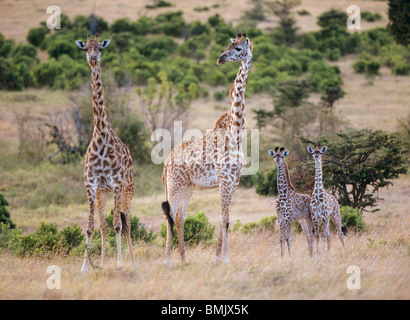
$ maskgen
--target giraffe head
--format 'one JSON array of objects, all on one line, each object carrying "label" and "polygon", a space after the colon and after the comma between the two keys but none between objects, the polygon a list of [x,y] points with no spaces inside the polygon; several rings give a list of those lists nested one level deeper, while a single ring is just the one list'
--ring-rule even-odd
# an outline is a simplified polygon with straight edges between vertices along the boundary
[{"label": "giraffe head", "polygon": [[277,166],[280,166],[283,162],[284,161],[283,158],[289,155],[289,151],[288,150],[284,151],[286,149],[283,147],[280,148],[276,146],[275,151],[271,150],[268,151],[269,153],[273,158]]},{"label": "giraffe head", "polygon": [[90,35],[87,36],[87,43],[84,43],[84,42],[80,40],[76,40],[76,43],[78,47],[86,52],[86,56],[87,60],[88,63],[91,68],[95,68],[99,63],[101,58],[101,51],[109,45],[110,41],[110,40],[106,39],[100,43],[98,38],[99,36],[100,35],[96,34],[95,39],[91,39]]},{"label": "giraffe head", "polygon": [[252,54],[253,48],[252,42],[246,37],[246,33],[238,33],[236,38],[231,38],[231,43],[221,56],[217,59],[217,64],[223,64],[228,61],[233,62],[243,60]]},{"label": "giraffe head", "polygon": [[313,156],[314,160],[316,161],[320,160],[323,153],[327,151],[327,146],[325,146],[322,148],[319,147],[321,146],[315,145],[314,148],[313,148],[309,146],[307,148],[308,152],[310,152]]}]

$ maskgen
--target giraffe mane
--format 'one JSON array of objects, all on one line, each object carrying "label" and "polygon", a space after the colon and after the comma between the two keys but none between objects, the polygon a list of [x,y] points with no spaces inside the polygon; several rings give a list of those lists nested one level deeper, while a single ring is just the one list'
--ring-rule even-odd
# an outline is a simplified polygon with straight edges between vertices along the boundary
[{"label": "giraffe mane", "polygon": [[228,116],[229,112],[228,111],[224,113],[223,113],[217,121],[215,122],[214,129],[216,129],[222,126],[222,125],[225,121]]},{"label": "giraffe mane", "polygon": [[232,83],[232,85],[229,93],[229,97],[231,104],[232,102],[232,95],[234,90],[235,80],[235,78]]},{"label": "giraffe mane", "polygon": [[290,176],[289,174],[288,167],[285,161],[283,159],[283,161],[285,168],[286,179],[289,187],[294,191],[296,191],[295,187],[292,184],[290,180]]}]

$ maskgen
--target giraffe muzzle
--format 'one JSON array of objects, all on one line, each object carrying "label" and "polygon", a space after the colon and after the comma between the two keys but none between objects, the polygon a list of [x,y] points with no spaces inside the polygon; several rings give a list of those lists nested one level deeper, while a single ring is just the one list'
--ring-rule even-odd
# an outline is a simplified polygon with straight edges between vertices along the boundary
[{"label": "giraffe muzzle", "polygon": [[222,55],[218,58],[217,63],[219,65],[224,64],[226,61],[225,62],[226,56],[224,55]]}]

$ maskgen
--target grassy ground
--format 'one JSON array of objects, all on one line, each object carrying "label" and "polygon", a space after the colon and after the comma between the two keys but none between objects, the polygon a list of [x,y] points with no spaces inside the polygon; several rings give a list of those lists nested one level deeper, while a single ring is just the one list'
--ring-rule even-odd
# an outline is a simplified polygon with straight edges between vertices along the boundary
[{"label": "grassy ground", "polygon": [[[0,256],[0,299],[254,299],[410,299],[409,271],[410,241],[409,233],[410,179],[409,174],[394,181],[394,186],[380,192],[380,212],[364,214],[367,230],[360,235],[348,234],[345,253],[338,239],[333,237],[331,262],[309,258],[305,236],[294,233],[292,243],[293,257],[281,259],[278,228],[272,233],[230,234],[230,266],[214,264],[215,245],[187,248],[187,264],[180,264],[177,249],[173,253],[173,266],[167,270],[164,265],[164,249],[160,244],[136,245],[134,250],[139,266],[138,270],[131,269],[128,254],[124,252],[126,267],[120,271],[115,269],[116,257],[110,256],[104,270],[84,276],[80,274],[81,258],[57,258],[50,259],[28,258],[21,259],[3,252]],[[51,167],[45,164],[35,169],[25,166],[0,172],[0,192],[5,193],[11,205],[12,218],[24,233],[33,231],[41,221],[55,222],[61,227],[77,222],[84,230],[87,219],[87,208],[82,178],[82,160],[70,167]],[[345,56],[338,61],[344,83],[345,97],[336,104],[336,109],[351,127],[380,129],[392,131],[397,130],[397,120],[407,117],[410,97],[407,93],[410,83],[410,77],[393,76],[388,69],[382,68],[371,86],[363,75],[354,74],[352,67],[355,56]],[[14,159],[5,156],[5,151],[14,153],[18,137],[14,114],[30,112],[38,122],[52,119],[59,115],[70,112],[71,105],[66,92],[41,89],[30,89],[23,92],[0,92],[0,127],[1,167],[13,168]],[[139,190],[132,203],[132,210],[148,228],[158,232],[165,220],[159,206],[164,199],[159,168],[143,168],[138,172]],[[47,18],[45,8],[51,3],[41,0],[22,0],[18,2],[6,0],[0,4],[0,30],[6,37],[24,41],[27,30]],[[273,214],[275,198],[258,196],[254,189],[240,189],[234,195],[231,208],[231,226],[239,219],[243,222],[257,221],[264,216]],[[241,14],[251,6],[248,0],[207,2],[208,11],[198,12],[193,9],[204,5],[198,1],[175,1],[175,9],[183,9],[185,18],[189,21],[197,19],[203,20],[218,12],[227,20],[235,24],[241,22]],[[228,105],[228,100],[217,102],[211,98],[194,100],[188,127],[203,130],[212,127],[215,121]],[[137,18],[147,1],[118,1],[97,1],[97,12],[110,22],[121,17]],[[196,190],[188,209],[188,215],[204,210],[213,225],[219,225],[219,203],[218,190]],[[316,17],[329,8],[345,9],[350,3],[346,1],[334,1],[302,0],[302,4],[294,10],[307,9],[312,15],[296,18],[303,31],[317,30]],[[370,24],[362,23],[363,30],[387,24],[385,1],[356,1],[362,9],[383,14],[383,20]],[[256,127],[250,110],[262,107],[271,108],[272,97],[254,94],[247,99],[247,128]],[[59,1],[63,13],[71,17],[91,12],[91,1]],[[58,265],[61,270],[61,290],[49,290],[46,286],[48,265]],[[361,290],[349,290],[345,284],[348,278],[347,267],[356,264],[361,270]],[[266,20],[258,24],[265,29],[272,28],[277,22],[269,16]],[[152,16],[169,9],[150,10]],[[30,14],[23,15],[20,8],[30,8]],[[152,190],[142,197],[144,187]],[[111,197],[107,210],[113,206]],[[72,195],[79,201],[69,200]],[[210,88],[210,98],[215,89]],[[215,2],[221,6],[212,8]]]}]

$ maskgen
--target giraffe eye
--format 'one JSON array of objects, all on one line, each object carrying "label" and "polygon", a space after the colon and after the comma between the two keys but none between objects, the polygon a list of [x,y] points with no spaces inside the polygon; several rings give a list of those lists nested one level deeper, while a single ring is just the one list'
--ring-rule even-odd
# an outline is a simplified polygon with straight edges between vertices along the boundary
[{"label": "giraffe eye", "polygon": [[243,49],[240,47],[236,47],[235,50],[239,52],[240,51]]}]

